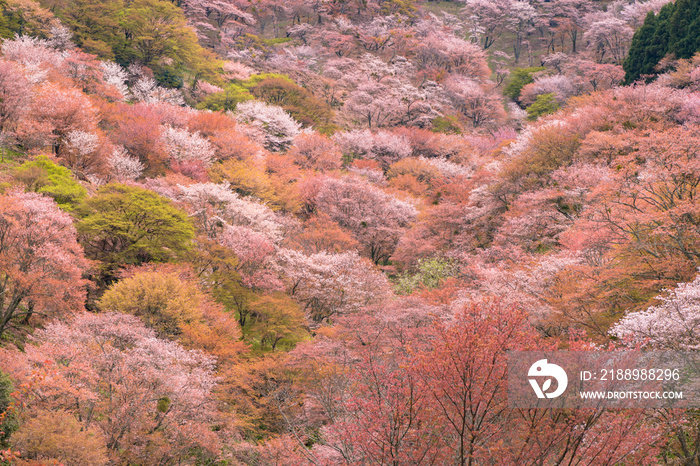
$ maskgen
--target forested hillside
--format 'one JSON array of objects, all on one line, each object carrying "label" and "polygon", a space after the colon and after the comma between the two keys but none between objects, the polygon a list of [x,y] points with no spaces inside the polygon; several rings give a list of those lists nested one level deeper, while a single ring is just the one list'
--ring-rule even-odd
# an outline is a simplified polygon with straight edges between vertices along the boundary
[{"label": "forested hillside", "polygon": [[512,409],[508,407],[506,353],[510,350],[698,350],[700,315],[700,70],[697,1],[485,0],[444,1],[394,0],[108,0],[0,0],[0,435],[0,463],[11,465],[318,465],[696,465],[700,447],[698,410]]}]

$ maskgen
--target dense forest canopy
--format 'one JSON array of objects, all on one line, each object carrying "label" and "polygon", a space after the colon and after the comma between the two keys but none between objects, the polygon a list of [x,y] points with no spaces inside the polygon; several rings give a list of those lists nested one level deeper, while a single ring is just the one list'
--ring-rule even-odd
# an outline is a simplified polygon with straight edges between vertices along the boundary
[{"label": "dense forest canopy", "polygon": [[700,339],[700,163],[700,1],[474,0],[446,1],[396,0],[108,0],[0,0],[0,463],[24,466],[55,465],[543,465],[695,464],[700,450],[700,419],[696,410],[511,409],[507,397],[508,350],[697,350]]}]

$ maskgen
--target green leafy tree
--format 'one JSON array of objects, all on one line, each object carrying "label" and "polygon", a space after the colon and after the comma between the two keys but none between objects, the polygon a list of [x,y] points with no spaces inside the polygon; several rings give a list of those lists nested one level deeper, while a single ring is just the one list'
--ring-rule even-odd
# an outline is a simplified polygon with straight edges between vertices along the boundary
[{"label": "green leafy tree", "polygon": [[504,89],[504,94],[513,100],[517,101],[520,95],[522,88],[526,85],[534,82],[533,73],[545,70],[543,67],[530,67],[528,68],[517,68],[512,71],[509,83],[507,85]]},{"label": "green leafy tree", "polygon": [[123,12],[123,18],[120,23],[130,40],[130,44],[136,53],[136,58],[148,66],[163,57],[167,57],[179,61],[188,61],[197,50],[197,40],[193,31],[187,27],[185,17],[181,10],[171,3],[163,0],[136,0]]},{"label": "green leafy tree", "polygon": [[304,126],[311,126],[323,133],[332,133],[335,128],[332,122],[333,115],[329,105],[317,98],[309,91],[298,85],[286,77],[269,77],[258,83],[251,91],[254,96],[270,104],[280,106]]},{"label": "green leafy tree", "polygon": [[9,447],[9,440],[12,434],[17,430],[19,426],[17,421],[17,417],[13,409],[14,405],[14,400],[12,396],[14,389],[12,381],[8,375],[0,371],[0,447],[5,448]]},{"label": "green leafy tree", "polygon": [[26,162],[16,169],[13,175],[14,178],[25,185],[27,190],[47,195],[53,198],[62,209],[70,211],[87,196],[87,190],[75,180],[70,170],[54,163],[45,156],[40,156],[33,160]]},{"label": "green leafy tree", "polygon": [[436,257],[432,258],[418,260],[418,272],[414,274],[406,273],[398,279],[396,286],[396,291],[400,294],[408,295],[418,289],[430,289],[439,287],[447,278],[457,275],[459,267],[453,260],[443,258]]},{"label": "green leafy tree", "polygon": [[673,12],[669,19],[669,27],[670,51],[680,58],[691,58],[700,48],[700,0],[677,0],[672,4],[674,5]]},{"label": "green leafy tree", "polygon": [[48,8],[61,20],[62,24],[70,29],[73,33],[73,40],[86,52],[96,54],[101,57],[111,59],[115,57],[114,51],[124,49],[126,42],[126,38],[123,33],[119,35],[119,12],[124,8],[124,2],[120,0],[108,0],[97,2],[89,0],[43,0],[42,4]]},{"label": "green leafy tree", "polygon": [[147,262],[164,262],[175,258],[190,248],[194,234],[194,229],[186,214],[173,206],[170,201],[150,191],[141,188],[112,183],[100,188],[95,196],[89,198],[77,208],[76,212],[80,218],[76,226],[82,243],[88,256],[103,262],[103,278],[107,283],[112,280],[114,271],[121,266],[129,264],[141,264]]},{"label": "green leafy tree", "polygon": [[297,303],[288,296],[282,293],[271,295],[265,295],[258,298],[251,304],[251,319],[248,327],[243,330],[249,339],[259,340],[261,349],[267,348],[274,350],[281,344],[293,345],[309,334],[305,329],[306,323],[303,312]]},{"label": "green leafy tree", "polygon": [[50,34],[51,27],[56,24],[56,19],[52,13],[41,6],[38,2],[31,0],[0,0],[0,37],[5,38],[11,38],[16,34],[22,36],[26,35],[47,38]]},{"label": "green leafy tree", "polygon": [[559,107],[559,106],[554,93],[540,94],[533,104],[526,109],[528,115],[527,119],[533,121],[543,115],[554,113]]},{"label": "green leafy tree", "polygon": [[254,75],[245,80],[237,80],[227,85],[223,91],[210,95],[197,105],[197,109],[206,109],[216,111],[234,111],[239,103],[246,101],[255,99],[257,97],[250,91],[259,86],[260,83],[270,79],[275,80],[280,80],[295,85],[288,77],[282,74],[270,73],[263,73]]},{"label": "green leafy tree", "polygon": [[136,61],[151,68],[160,83],[170,87],[181,87],[186,77],[195,85],[198,79],[217,81],[217,68],[220,63],[213,53],[202,48],[193,29],[188,26],[183,11],[171,2],[164,0],[109,0],[97,2],[89,0],[43,0],[42,4],[49,9],[73,32],[75,41],[84,51],[96,54],[103,58],[113,59],[124,66]]},{"label": "green leafy tree", "polygon": [[233,84],[228,86],[222,91],[208,96],[201,102],[196,107],[201,110],[224,111],[234,111],[238,103],[249,100],[253,100],[254,98],[248,89],[238,84]]}]

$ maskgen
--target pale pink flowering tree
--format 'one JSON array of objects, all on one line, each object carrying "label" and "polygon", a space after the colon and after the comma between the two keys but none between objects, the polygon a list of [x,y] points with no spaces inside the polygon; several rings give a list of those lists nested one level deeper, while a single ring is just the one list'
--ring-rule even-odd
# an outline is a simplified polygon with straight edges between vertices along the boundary
[{"label": "pale pink flowering tree", "polygon": [[338,145],[342,153],[349,159],[360,158],[365,159],[376,160],[381,164],[383,169],[388,169],[390,165],[402,159],[410,156],[412,152],[411,146],[407,138],[401,135],[385,131],[380,131],[373,133],[368,130],[355,130],[350,132],[337,133],[333,139]]},{"label": "pale pink flowering tree", "polygon": [[367,130],[352,130],[354,131],[340,132],[336,133],[333,137],[333,139],[338,145],[341,151],[346,157],[351,159],[360,158],[372,158],[373,138],[371,131]]},{"label": "pale pink flowering tree", "polygon": [[183,204],[195,220],[195,224],[211,238],[216,238],[221,231],[227,226],[235,226],[244,227],[262,235],[273,244],[279,243],[284,237],[284,232],[289,225],[289,221],[275,213],[266,205],[247,198],[242,198],[230,189],[227,183],[218,184],[210,183],[196,183],[188,186],[178,186],[179,194],[174,194],[176,200]]},{"label": "pale pink flowering tree", "polygon": [[583,84],[584,91],[592,91],[608,89],[616,86],[621,82],[624,77],[624,71],[620,65],[609,63],[599,63],[596,61],[584,58],[578,58],[569,61],[562,67],[565,75],[570,76],[573,82],[577,85]]},{"label": "pale pink flowering tree", "polygon": [[579,216],[583,207],[584,193],[573,191],[568,192],[557,189],[544,189],[536,191],[530,191],[519,196],[510,206],[504,223],[499,230],[496,242],[506,244],[516,244],[526,250],[532,252],[539,250],[545,250],[557,246],[559,235],[568,229]]},{"label": "pale pink flowering tree", "polygon": [[204,97],[216,93],[224,91],[222,88],[202,80],[197,82],[195,93],[196,97]]},{"label": "pale pink flowering tree", "polygon": [[197,227],[216,242],[232,251],[239,261],[235,268],[240,275],[244,285],[253,288],[272,290],[280,290],[282,286],[274,267],[275,255],[287,229],[291,226],[291,222],[275,213],[263,204],[240,197],[228,188],[228,184],[199,183],[186,186],[178,186],[179,194],[173,195],[190,213]]},{"label": "pale pink flowering tree", "polygon": [[25,111],[25,107],[30,100],[30,84],[18,66],[10,61],[0,60],[0,131],[4,131],[13,130],[19,119]]},{"label": "pale pink flowering tree", "polygon": [[505,28],[514,36],[512,43],[514,58],[514,63],[518,64],[524,46],[526,46],[527,38],[535,32],[535,26],[538,18],[538,14],[534,7],[528,1],[515,0],[512,1],[507,15]]},{"label": "pale pink flowering tree", "polygon": [[539,1],[538,10],[540,14],[540,25],[549,23],[549,32],[550,36],[547,50],[555,50],[555,41],[559,41],[563,53],[565,39],[569,38],[571,42],[571,54],[575,56],[578,52],[578,39],[583,30],[584,23],[583,19],[585,14],[596,9],[596,5],[588,0],[562,0],[555,2]]},{"label": "pale pink flowering tree", "polygon": [[152,103],[162,102],[169,103],[174,105],[181,106],[185,104],[182,94],[178,89],[169,89],[158,86],[155,80],[147,76],[140,76],[134,83],[129,90],[131,99],[139,102]]},{"label": "pale pink flowering tree", "polygon": [[347,108],[357,119],[359,123],[366,124],[368,128],[375,128],[390,125],[398,118],[401,105],[400,99],[392,92],[399,80],[392,78],[387,78],[382,81],[367,81],[358,84],[356,89],[350,94],[346,102]]},{"label": "pale pink flowering tree", "polygon": [[[66,57],[60,52],[52,48],[48,41],[41,39],[28,36],[16,36],[12,39],[7,39],[3,41],[1,47],[4,58],[21,64],[29,74],[34,74],[40,81],[44,79],[45,74],[40,73],[40,70],[50,67],[59,68]],[[36,79],[32,82],[38,82]]]},{"label": "pale pink flowering tree", "polygon": [[223,73],[223,77],[228,80],[232,80],[236,79],[241,80],[246,80],[255,73],[255,70],[247,66],[240,62],[234,61],[225,61],[222,66]]},{"label": "pale pink flowering tree", "polygon": [[67,28],[59,23],[52,26],[50,30],[50,37],[48,41],[48,45],[56,50],[63,52],[68,51],[76,47],[72,40],[73,38],[73,33]]},{"label": "pale pink flowering tree", "polygon": [[490,75],[485,53],[479,46],[458,37],[459,32],[455,28],[448,25],[434,17],[419,23],[415,28],[418,36],[415,42],[415,52],[414,62],[420,71],[440,70],[450,73],[458,73],[479,80],[487,80]]},{"label": "pale pink flowering tree", "polygon": [[79,309],[85,300],[87,281],[82,279],[82,273],[89,268],[89,263],[84,257],[82,247],[78,244],[76,233],[69,215],[61,211],[52,199],[35,193],[28,193],[15,190],[0,196],[0,297],[0,335],[11,326],[15,319],[22,316],[27,322],[33,314],[42,316],[59,314]]},{"label": "pale pink flowering tree", "polygon": [[642,311],[630,312],[611,329],[610,333],[632,345],[641,344],[659,348],[664,348],[687,351],[697,350],[700,345],[700,277],[696,277],[692,282],[679,284],[675,289],[668,290],[666,295],[657,296],[657,300],[661,301],[660,305],[652,306]]},{"label": "pale pink flowering tree", "polygon": [[98,134],[77,130],[68,133],[66,137],[65,148],[70,152],[83,157],[87,156],[96,151],[99,147],[99,138]]},{"label": "pale pink flowering tree", "polygon": [[234,270],[240,274],[242,282],[246,287],[271,290],[282,290],[283,286],[274,269],[276,246],[263,234],[256,232],[249,228],[235,225],[227,225],[218,237],[217,242],[231,250],[239,260]]},{"label": "pale pink flowering tree", "polygon": [[341,158],[342,156],[336,144],[331,140],[325,136],[313,132],[309,133],[304,132],[296,137],[293,144],[288,153],[295,163],[304,169],[313,169],[321,171],[329,171],[339,169],[342,162]]},{"label": "pale pink flowering tree", "polygon": [[583,38],[586,43],[588,48],[596,57],[597,61],[601,63],[607,61],[618,64],[622,62],[629,47],[634,31],[623,19],[616,17],[613,13],[607,12],[598,12],[586,16],[588,26]]},{"label": "pale pink flowering tree", "polygon": [[559,74],[556,75],[539,77],[535,78],[535,82],[524,86],[521,92],[520,97],[521,102],[525,105],[529,105],[535,102],[538,96],[544,94],[552,93],[559,104],[562,104],[570,97],[581,92],[579,88],[571,77]]},{"label": "pale pink flowering tree", "polygon": [[187,17],[194,20],[194,27],[200,40],[211,45],[216,45],[218,39],[218,43],[226,43],[228,39],[234,39],[256,23],[255,17],[246,11],[250,6],[244,2],[213,0],[184,0],[181,6]]},{"label": "pale pink flowering tree", "polygon": [[495,92],[485,87],[472,79],[467,78],[459,75],[453,75],[446,80],[445,87],[446,93],[451,102],[452,106],[458,110],[474,127],[478,127],[495,123],[504,118],[505,114],[502,107],[501,97]]},{"label": "pale pink flowering tree", "polygon": [[439,171],[442,176],[449,179],[459,178],[468,179],[474,175],[474,168],[456,163],[450,161],[443,157],[427,158],[422,156],[418,159],[430,165]]},{"label": "pale pink flowering tree", "polygon": [[96,111],[89,99],[83,92],[74,88],[65,88],[54,83],[46,82],[35,88],[32,94],[32,101],[26,110],[26,113],[17,126],[16,133],[21,143],[30,147],[42,147],[52,143],[54,153],[59,153],[68,134],[73,131],[93,132],[96,127],[97,121]]},{"label": "pale pink flowering tree", "polygon": [[339,179],[326,179],[314,202],[318,211],[327,214],[342,227],[350,231],[363,247],[364,254],[376,263],[387,262],[391,256],[402,234],[406,230],[417,214],[415,207],[408,202],[397,199],[364,180],[350,177]]},{"label": "pale pink flowering tree", "polygon": [[387,169],[394,163],[411,155],[412,151],[409,141],[404,136],[386,131],[378,131],[372,135],[371,158],[379,162],[383,169]]},{"label": "pale pink flowering tree", "polygon": [[466,0],[465,5],[464,12],[467,16],[467,24],[470,35],[475,42],[480,43],[484,49],[490,48],[493,44],[504,32],[512,0]]},{"label": "pale pink flowering tree", "polygon": [[700,93],[696,92],[688,93],[683,100],[678,115],[679,119],[684,122],[695,124],[700,123]]},{"label": "pale pink flowering tree", "polygon": [[335,254],[322,252],[308,256],[300,252],[282,248],[277,255],[277,266],[287,281],[287,291],[303,304],[310,319],[316,322],[320,322],[337,314],[346,314],[357,311],[364,306],[380,303],[388,297],[389,288],[387,280],[384,275],[374,269],[366,260],[361,258],[354,252]]},{"label": "pale pink flowering tree", "polygon": [[103,170],[104,161],[102,158],[102,142],[99,135],[93,132],[88,132],[80,130],[75,130],[69,132],[66,136],[60,154],[63,162],[75,172],[84,177],[92,175],[96,175]]},{"label": "pale pink flowering tree", "polygon": [[672,1],[673,0],[650,0],[648,1],[635,1],[634,3],[624,4],[620,12],[620,15],[631,27],[636,29],[642,25],[647,14],[652,11],[657,15],[663,6]]},{"label": "pale pink flowering tree", "polygon": [[[400,124],[413,125],[427,125],[438,113],[439,102],[436,98],[435,88],[440,87],[433,83],[431,87],[426,81],[419,86],[415,85],[406,77],[416,73],[412,62],[401,56],[395,57],[389,64],[370,54],[366,54],[357,60],[347,58],[328,60],[323,75],[334,80],[347,96],[341,111],[349,122],[370,128],[376,128]],[[338,100],[336,91],[330,97],[331,102]]]},{"label": "pale pink flowering tree", "polygon": [[215,404],[211,393],[216,383],[213,358],[198,351],[187,351],[177,343],[156,338],[154,331],[145,327],[136,317],[117,313],[90,314],[81,313],[67,323],[55,322],[33,335],[33,345],[27,345],[19,360],[8,363],[11,357],[17,359],[17,353],[3,352],[0,356],[14,377],[29,385],[34,404],[52,410],[65,410],[76,415],[85,428],[95,428],[102,433],[113,460],[147,465],[166,464],[190,456],[195,448],[215,458],[221,445],[211,427],[215,420]]}]

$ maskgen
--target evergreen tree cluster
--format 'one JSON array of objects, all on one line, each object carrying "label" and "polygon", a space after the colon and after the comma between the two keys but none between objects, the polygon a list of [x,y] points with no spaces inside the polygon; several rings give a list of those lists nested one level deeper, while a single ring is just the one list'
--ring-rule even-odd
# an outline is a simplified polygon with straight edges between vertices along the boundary
[{"label": "evergreen tree cluster", "polygon": [[657,15],[650,11],[642,26],[634,35],[628,57],[624,62],[625,78],[625,84],[629,84],[643,77],[657,73],[656,65],[666,56],[672,54],[677,58],[690,59],[696,52],[700,51],[700,0],[678,0],[664,6]]}]

